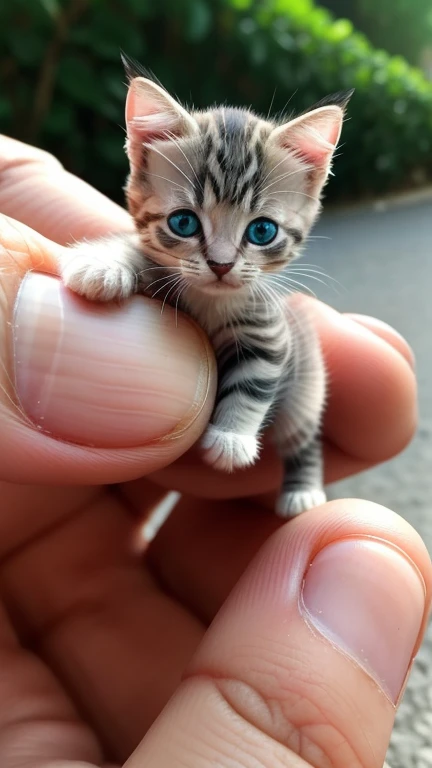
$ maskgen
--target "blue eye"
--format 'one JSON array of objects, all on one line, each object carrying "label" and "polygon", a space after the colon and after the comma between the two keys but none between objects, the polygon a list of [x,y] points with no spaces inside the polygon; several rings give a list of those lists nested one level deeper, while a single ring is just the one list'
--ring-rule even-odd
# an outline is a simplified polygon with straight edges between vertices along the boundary
[{"label": "blue eye", "polygon": [[187,209],[180,210],[170,215],[167,220],[168,226],[173,233],[184,238],[189,238],[198,234],[201,230],[201,226],[199,218],[194,212]]},{"label": "blue eye", "polygon": [[245,232],[245,236],[248,241],[254,245],[263,246],[270,244],[276,237],[278,233],[278,225],[270,219],[262,217],[251,222],[248,226]]}]

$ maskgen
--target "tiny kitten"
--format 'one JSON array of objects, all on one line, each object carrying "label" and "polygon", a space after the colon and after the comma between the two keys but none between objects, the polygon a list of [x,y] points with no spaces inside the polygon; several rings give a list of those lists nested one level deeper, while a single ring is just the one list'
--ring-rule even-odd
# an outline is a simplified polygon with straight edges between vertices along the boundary
[{"label": "tiny kitten", "polygon": [[128,207],[137,227],[134,234],[115,235],[73,246],[60,271],[67,287],[93,301],[124,299],[136,292],[160,298],[191,315],[209,335],[218,363],[218,390],[212,420],[201,440],[203,459],[217,469],[228,471],[254,464],[259,452],[259,437],[269,423],[285,470],[276,512],[286,518],[325,502],[320,427],[326,392],[325,371],[318,338],[303,311],[287,302],[288,282],[283,275],[299,250],[320,210],[320,198],[339,138],[345,109],[352,92],[330,96],[312,110],[287,122],[277,123],[242,109],[218,107],[202,112],[188,112],[137,65],[125,59],[129,83],[126,107],[127,142],[126,148],[131,167],[126,188]]}]

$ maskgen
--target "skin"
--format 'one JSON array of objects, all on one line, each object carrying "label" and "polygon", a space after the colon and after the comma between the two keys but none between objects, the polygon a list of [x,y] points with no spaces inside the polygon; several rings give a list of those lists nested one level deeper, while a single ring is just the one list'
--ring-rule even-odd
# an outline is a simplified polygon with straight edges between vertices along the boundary
[{"label": "skin", "polygon": [[[301,658],[304,668],[323,668],[318,694],[303,673],[294,691],[294,649],[306,630],[296,596],[289,606],[289,623],[284,635],[285,649],[274,675],[276,689],[271,693],[247,672],[269,658],[284,607],[278,604],[269,616],[268,600],[258,596],[253,576],[273,563],[276,595],[281,572],[290,574],[294,585],[300,561],[306,564],[325,541],[374,537],[404,554],[419,572],[424,589],[412,653],[419,646],[430,601],[431,564],[423,543],[407,523],[389,511],[366,502],[334,501],[283,526],[269,511],[280,474],[268,448],[258,466],[226,478],[202,465],[192,447],[210,417],[214,387],[209,386],[193,419],[171,438],[126,448],[106,447],[90,449],[37,433],[17,410],[6,376],[0,396],[2,430],[0,436],[0,588],[0,763],[3,768],[88,768],[126,765],[130,768],[178,766],[294,766],[378,768],[382,765],[394,718],[396,701],[384,694],[366,671],[312,633]],[[416,427],[416,390],[412,351],[396,331],[374,319],[341,315],[312,300],[330,376],[330,394],[325,424],[326,480],[331,482],[391,458],[409,443]],[[131,226],[127,213],[64,171],[51,156],[3,137],[0,143],[2,182],[0,189],[0,331],[3,350],[9,349],[9,326],[18,289],[26,271],[34,269],[55,275],[64,244],[73,238],[92,237]],[[159,497],[174,484],[185,493],[179,506],[143,558],[130,552],[139,522]],[[232,655],[242,631],[237,619],[238,611],[253,598],[255,607],[246,651]],[[301,722],[313,698],[321,722],[320,735],[306,738]],[[198,329],[191,342],[208,362],[209,380],[215,378],[211,352]],[[403,614],[407,578],[401,564],[384,579],[400,579],[400,610]],[[355,718],[350,708],[331,708],[343,691],[355,709]],[[10,357],[5,350],[1,366],[13,378]],[[206,630],[223,604],[224,610],[210,630]],[[384,557],[379,551],[373,561],[378,568]],[[260,633],[261,617],[270,635]],[[242,575],[234,596],[226,599]],[[157,724],[145,735],[161,711]]]}]

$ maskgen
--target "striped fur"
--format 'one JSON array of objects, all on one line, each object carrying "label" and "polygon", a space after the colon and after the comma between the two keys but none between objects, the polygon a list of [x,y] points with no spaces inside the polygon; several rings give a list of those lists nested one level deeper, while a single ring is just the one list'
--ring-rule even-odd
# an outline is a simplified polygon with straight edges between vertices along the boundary
[{"label": "striped fur", "polygon": [[[132,77],[127,106],[127,149],[131,168],[126,190],[129,209],[136,222],[136,234],[114,236],[71,248],[61,270],[66,285],[90,299],[106,301],[140,292],[168,302],[193,316],[210,336],[218,362],[219,383],[214,413],[202,440],[203,459],[218,469],[229,471],[250,465],[258,458],[260,437],[265,427],[273,424],[273,436],[286,470],[276,512],[286,517],[325,501],[319,431],[325,396],[325,372],[319,344],[309,318],[286,298],[285,274],[319,213],[321,194],[339,136],[343,113],[341,96],[309,113],[279,126],[242,109],[224,108],[189,114],[158,85],[141,77]],[[246,240],[246,230],[251,221],[263,215],[278,224],[277,238],[267,246],[254,245]],[[176,236],[167,225],[168,216],[179,209],[188,209],[198,215],[201,226],[195,237]]]}]

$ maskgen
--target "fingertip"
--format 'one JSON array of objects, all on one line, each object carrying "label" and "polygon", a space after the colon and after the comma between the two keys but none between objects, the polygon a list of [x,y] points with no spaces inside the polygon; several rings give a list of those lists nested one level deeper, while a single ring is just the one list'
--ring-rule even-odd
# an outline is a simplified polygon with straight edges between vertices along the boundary
[{"label": "fingertip", "polygon": [[407,341],[399,332],[386,322],[374,317],[362,314],[350,313],[346,313],[345,316],[358,323],[372,332],[385,341],[397,351],[406,361],[415,372],[416,365],[414,351]]},{"label": "fingertip", "polygon": [[320,338],[328,376],[328,402],[324,419],[324,437],[338,449],[358,462],[371,465],[391,458],[401,452],[411,441],[416,431],[418,415],[417,404],[417,384],[413,368],[412,354],[405,340],[390,327],[378,320],[342,314],[326,304],[307,296],[298,295],[289,300],[301,304],[308,312],[315,325]]},{"label": "fingertip", "polygon": [[417,395],[417,382],[411,365],[398,349],[387,340],[359,322],[326,308],[320,314],[319,328],[329,377],[329,401],[325,416],[325,436],[344,452],[358,459],[374,463],[389,459],[402,451],[411,441],[416,431],[418,418]]}]

